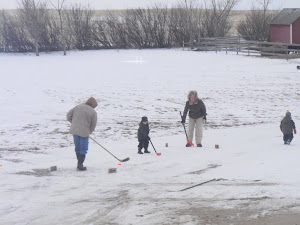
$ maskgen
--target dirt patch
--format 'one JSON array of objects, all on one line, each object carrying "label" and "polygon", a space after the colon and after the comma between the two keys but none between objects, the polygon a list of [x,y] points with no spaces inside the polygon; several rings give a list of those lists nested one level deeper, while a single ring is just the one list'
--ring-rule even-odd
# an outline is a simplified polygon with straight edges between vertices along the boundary
[{"label": "dirt patch", "polygon": [[[9,161],[15,163],[19,163],[24,162],[22,160],[18,159],[3,159],[3,161]],[[1,155],[0,157],[1,159]]]},{"label": "dirt patch", "polygon": [[213,164],[209,164],[207,168],[196,171],[194,171],[187,174],[198,174],[196,175],[202,174],[212,169],[218,168],[219,167],[223,165]]},{"label": "dirt patch", "polygon": [[231,224],[232,225],[254,225],[252,224],[259,225],[271,225],[269,224],[276,225],[300,225],[300,213],[294,212],[282,212],[274,214],[275,213],[269,213],[265,214],[264,211],[257,211],[257,212],[245,209],[238,209],[240,208],[232,209],[219,209],[204,207],[193,207],[188,209],[180,211],[179,214],[181,216],[191,216],[194,218],[195,224],[225,225]]},{"label": "dirt patch", "polygon": [[62,131],[58,128],[54,129],[53,131],[46,133],[49,134],[61,134],[65,135],[69,134],[69,131],[64,130]]},{"label": "dirt patch", "polygon": [[288,203],[271,209],[268,205],[271,203],[276,204],[282,201],[281,199],[273,199],[267,196],[257,197],[247,197],[238,199],[192,198],[158,198],[154,197],[137,198],[133,195],[129,195],[127,190],[121,190],[118,194],[108,198],[104,196],[97,198],[79,200],[71,204],[94,205],[100,207],[86,220],[80,222],[83,224],[118,224],[119,215],[131,207],[136,207],[134,212],[129,210],[136,218],[136,224],[171,224],[176,225],[187,224],[224,225],[277,225],[300,225],[300,216],[299,205],[297,205],[298,200],[294,201],[285,200]]},{"label": "dirt patch", "polygon": [[19,152],[24,152],[22,151],[29,152],[35,152],[41,149],[38,147],[31,147],[29,148],[24,149],[20,148],[0,148],[0,151],[4,151]]},{"label": "dirt patch", "polygon": [[20,175],[26,175],[40,177],[47,176],[51,176],[50,170],[48,169],[34,169],[31,171],[22,171],[15,174]]}]

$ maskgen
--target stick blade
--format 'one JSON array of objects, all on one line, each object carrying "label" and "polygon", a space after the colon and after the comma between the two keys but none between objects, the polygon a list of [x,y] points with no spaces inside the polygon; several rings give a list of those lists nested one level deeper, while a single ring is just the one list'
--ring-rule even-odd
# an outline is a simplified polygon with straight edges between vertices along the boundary
[{"label": "stick blade", "polygon": [[195,146],[194,145],[188,138],[187,141],[191,146]]},{"label": "stick blade", "polygon": [[126,162],[130,160],[129,156],[128,158],[121,160],[120,161],[122,162]]},{"label": "stick blade", "polygon": [[156,152],[157,156],[161,156],[161,153],[157,153]]}]

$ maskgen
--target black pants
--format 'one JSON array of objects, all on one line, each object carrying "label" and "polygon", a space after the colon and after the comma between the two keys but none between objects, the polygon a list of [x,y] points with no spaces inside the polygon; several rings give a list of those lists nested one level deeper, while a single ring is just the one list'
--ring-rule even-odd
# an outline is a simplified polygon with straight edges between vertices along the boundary
[{"label": "black pants", "polygon": [[287,142],[287,141],[291,142],[293,139],[293,133],[289,134],[284,134],[283,140],[285,141],[283,142]]},{"label": "black pants", "polygon": [[146,150],[148,150],[149,142],[149,140],[145,139],[147,140],[139,140],[139,141],[138,149],[140,150],[144,148]]}]

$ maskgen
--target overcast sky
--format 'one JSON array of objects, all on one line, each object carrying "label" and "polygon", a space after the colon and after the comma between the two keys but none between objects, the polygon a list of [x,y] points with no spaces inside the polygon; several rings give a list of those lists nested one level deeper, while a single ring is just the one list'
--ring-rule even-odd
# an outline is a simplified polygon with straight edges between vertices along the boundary
[{"label": "overcast sky", "polygon": [[[90,4],[90,6],[94,9],[122,9],[136,7],[144,7],[148,5],[152,2],[164,3],[168,3],[170,5],[173,3],[177,2],[177,0],[65,0],[68,2],[74,2],[86,4]],[[276,9],[283,8],[300,8],[300,0],[273,0],[272,7],[272,8]],[[16,8],[17,6],[17,1],[19,0],[0,0],[0,9],[9,9]],[[253,1],[257,1],[255,0],[240,0],[240,2],[237,6],[236,9],[250,9]],[[51,0],[54,1],[58,1],[56,0]]]}]

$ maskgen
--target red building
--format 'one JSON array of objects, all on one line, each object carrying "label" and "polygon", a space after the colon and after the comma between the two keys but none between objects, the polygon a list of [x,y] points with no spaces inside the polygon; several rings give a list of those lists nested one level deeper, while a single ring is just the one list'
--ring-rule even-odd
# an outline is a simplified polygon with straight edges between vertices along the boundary
[{"label": "red building", "polygon": [[300,9],[283,9],[273,20],[271,23],[270,28],[270,41],[272,42],[276,42],[292,44],[300,44]]}]

